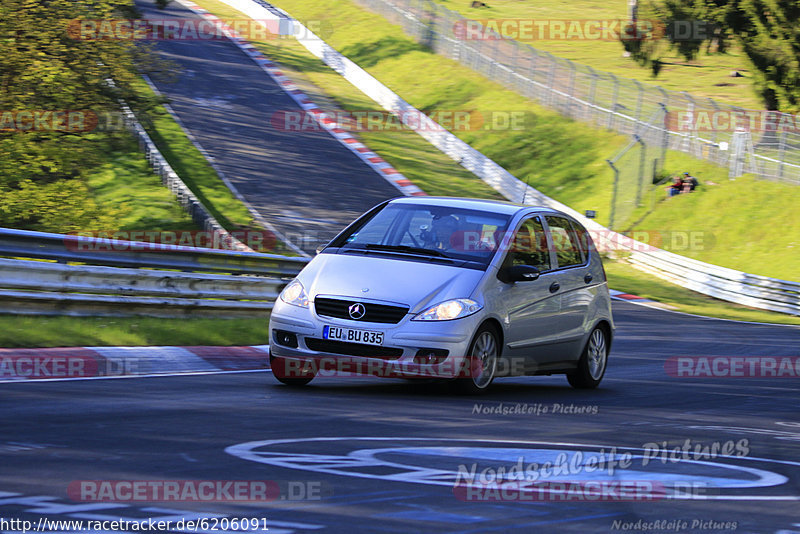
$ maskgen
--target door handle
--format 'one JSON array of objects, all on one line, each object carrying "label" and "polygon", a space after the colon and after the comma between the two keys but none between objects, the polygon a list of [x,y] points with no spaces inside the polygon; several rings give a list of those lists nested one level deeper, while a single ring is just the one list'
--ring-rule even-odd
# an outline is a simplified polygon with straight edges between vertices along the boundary
[{"label": "door handle", "polygon": [[593,276],[589,273],[587,273],[584,277],[584,281],[587,285],[588,284],[593,280]]},{"label": "door handle", "polygon": [[553,293],[557,292],[560,288],[560,284],[558,282],[554,282],[550,285],[549,290],[552,294]]}]

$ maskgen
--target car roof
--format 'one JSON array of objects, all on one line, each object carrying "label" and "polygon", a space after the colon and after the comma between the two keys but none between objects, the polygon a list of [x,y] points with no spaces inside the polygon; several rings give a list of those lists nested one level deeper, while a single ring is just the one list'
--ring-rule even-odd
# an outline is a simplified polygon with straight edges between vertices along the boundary
[{"label": "car roof", "polygon": [[415,196],[417,197],[400,197],[392,200],[391,203],[396,204],[414,204],[419,205],[442,206],[489,211],[507,215],[513,215],[523,211],[538,211],[561,214],[558,211],[551,208],[540,206],[523,205],[507,201],[453,197]]}]

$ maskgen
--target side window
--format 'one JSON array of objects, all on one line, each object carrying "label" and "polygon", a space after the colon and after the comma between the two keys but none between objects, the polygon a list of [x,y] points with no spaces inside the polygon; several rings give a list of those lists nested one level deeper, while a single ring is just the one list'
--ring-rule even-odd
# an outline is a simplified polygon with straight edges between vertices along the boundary
[{"label": "side window", "polygon": [[584,262],[588,260],[591,251],[593,247],[593,244],[590,236],[587,230],[572,219],[570,222],[574,232],[577,236],[577,241],[583,256]]},{"label": "side window", "polygon": [[547,245],[546,237],[542,223],[539,217],[533,217],[523,222],[516,234],[512,243],[507,260],[508,265],[527,265],[535,267],[543,272],[551,269],[549,253]]},{"label": "side window", "polygon": [[563,217],[551,216],[546,216],[547,222],[550,232],[553,248],[556,254],[558,266],[560,268],[583,264],[583,259],[580,247],[576,233],[573,231],[569,221]]}]

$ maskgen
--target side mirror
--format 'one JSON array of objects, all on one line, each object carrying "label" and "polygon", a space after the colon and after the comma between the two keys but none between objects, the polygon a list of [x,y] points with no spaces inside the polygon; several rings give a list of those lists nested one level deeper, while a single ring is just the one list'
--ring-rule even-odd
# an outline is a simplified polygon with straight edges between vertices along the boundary
[{"label": "side mirror", "polygon": [[511,283],[516,282],[533,281],[539,278],[541,272],[535,267],[527,265],[517,265],[507,268],[505,274],[504,279]]}]

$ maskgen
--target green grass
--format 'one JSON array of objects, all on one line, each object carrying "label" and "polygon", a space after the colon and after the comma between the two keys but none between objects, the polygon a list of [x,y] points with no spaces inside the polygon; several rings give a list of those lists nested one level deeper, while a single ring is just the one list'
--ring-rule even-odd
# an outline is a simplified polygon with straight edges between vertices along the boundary
[{"label": "green grass", "polygon": [[[659,208],[642,220],[636,227],[640,230],[652,230],[664,235],[676,235],[675,243],[678,247],[662,246],[684,256],[754,274],[790,280],[800,280],[800,213],[797,209],[800,188],[789,189],[784,185],[747,176],[732,181],[726,180],[716,185],[702,185],[699,192],[668,198],[662,197]],[[679,235],[694,231],[701,239],[693,246],[686,246]]]},{"label": "green grass", "polygon": [[[748,58],[737,45],[724,54],[701,52],[695,60],[688,61],[674,52],[665,50],[662,60],[664,64],[658,76],[654,78],[649,68],[642,68],[631,59],[621,56],[624,50],[620,42],[608,40],[536,40],[525,42],[535,48],[591,67],[597,70],[655,85],[674,91],[686,91],[697,97],[710,97],[724,102],[751,109],[763,109],[764,105],[753,90],[751,78],[753,68]],[[527,2],[516,0],[493,0],[487,3],[489,8],[470,8],[471,2],[460,0],[433,0],[439,4],[472,20],[498,19],[571,20],[627,20],[627,2],[621,1],[611,2],[600,0],[549,0],[545,2]],[[733,70],[739,71],[744,77],[729,77]],[[339,31],[347,31],[346,27]]]},{"label": "green grass", "polygon": [[800,317],[758,310],[723,301],[694,292],[659,279],[637,270],[628,264],[618,261],[611,261],[605,260],[604,264],[610,288],[657,301],[666,304],[666,308],[692,314],[744,321],[800,325]]},{"label": "green grass", "polygon": [[0,347],[18,348],[37,347],[108,346],[187,345],[241,346],[266,344],[268,340],[267,327],[269,317],[266,313],[264,318],[242,319],[193,319],[131,318],[14,316],[0,315]]},{"label": "green grass", "polygon": [[114,222],[116,227],[97,229],[106,231],[127,230],[177,231],[198,229],[196,225],[180,206],[171,192],[161,184],[160,178],[153,173],[132,136],[126,143],[124,147],[108,153],[107,160],[87,177],[87,182],[97,203],[104,206],[114,206],[118,211],[118,216]]}]

